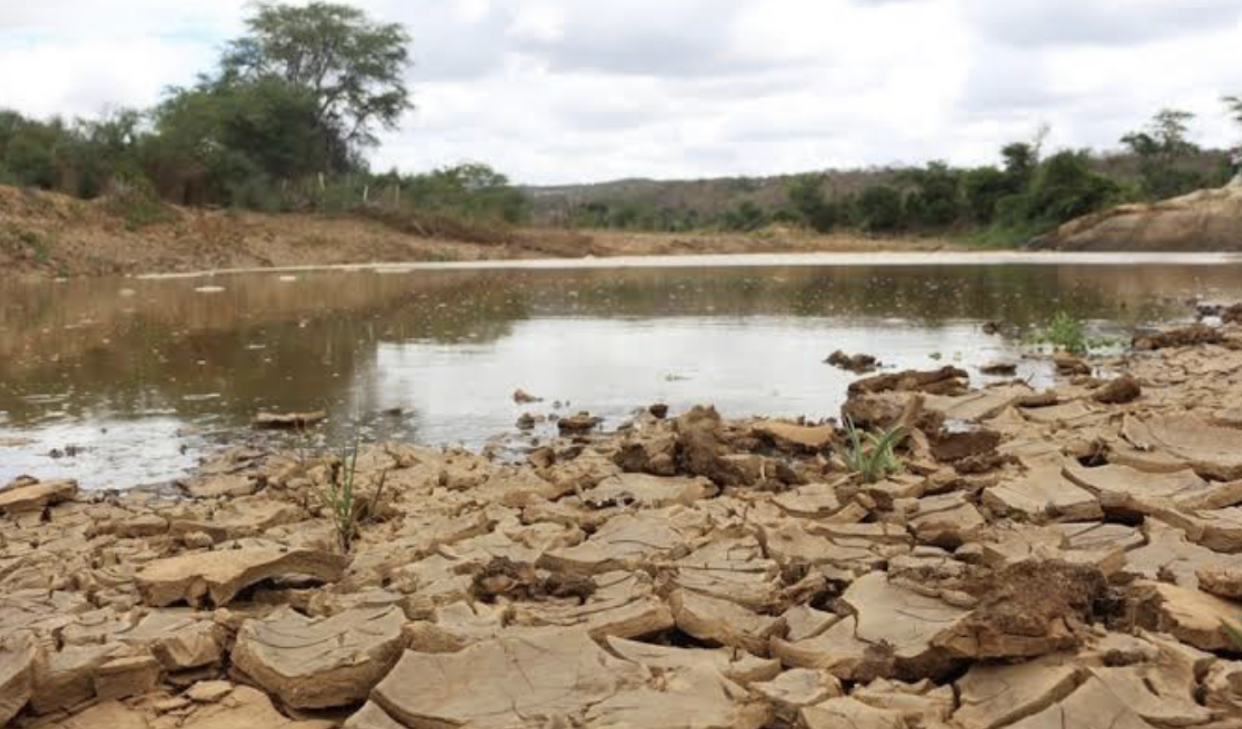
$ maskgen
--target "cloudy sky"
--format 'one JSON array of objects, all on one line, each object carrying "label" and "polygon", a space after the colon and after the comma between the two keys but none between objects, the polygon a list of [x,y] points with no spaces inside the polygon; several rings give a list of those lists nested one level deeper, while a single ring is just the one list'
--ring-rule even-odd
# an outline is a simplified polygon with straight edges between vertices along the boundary
[{"label": "cloudy sky", "polygon": [[[1226,119],[1218,99],[1224,93],[1242,93],[1242,0],[422,0],[354,0],[377,19],[406,23],[415,38],[409,80],[419,106],[372,156],[374,166],[418,170],[461,161],[487,161],[523,183],[553,183],[637,176],[671,178],[774,173],[943,159],[959,163],[991,162],[1002,142],[1030,137],[1042,122],[1052,125],[1049,145],[1109,147],[1164,105],[1196,111],[1195,136],[1203,144],[1226,145],[1242,136]],[[241,31],[249,6],[241,0],[0,0],[0,104],[33,115],[92,115],[112,107],[151,105],[167,85],[188,83],[211,64],[221,44]]]}]

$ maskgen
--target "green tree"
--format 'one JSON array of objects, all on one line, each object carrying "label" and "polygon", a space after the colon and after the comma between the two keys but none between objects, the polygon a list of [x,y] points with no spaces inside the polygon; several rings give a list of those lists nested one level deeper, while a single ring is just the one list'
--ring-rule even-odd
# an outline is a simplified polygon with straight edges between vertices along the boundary
[{"label": "green tree", "polygon": [[1030,183],[1039,163],[1039,151],[1036,145],[1028,142],[1013,142],[1002,148],[1001,153],[1004,160],[1004,171],[1010,180],[1010,185],[1016,190],[1024,189]]},{"label": "green tree", "polygon": [[812,173],[798,176],[788,185],[787,192],[790,204],[794,210],[799,221],[818,232],[824,233],[831,232],[837,224],[839,216],[838,205],[826,198],[823,191],[825,175]]},{"label": "green tree", "polygon": [[1040,165],[1028,194],[1025,212],[1027,219],[1050,225],[1060,224],[1080,216],[1095,212],[1117,201],[1122,190],[1116,181],[1092,171],[1089,154],[1084,151],[1064,151],[1050,157]]},{"label": "green tree", "polygon": [[372,22],[362,11],[347,5],[313,1],[304,7],[275,4],[259,4],[256,14],[246,22],[250,34],[229,44],[221,63],[222,73],[217,82],[228,85],[241,81],[252,82],[274,77],[307,91],[314,98],[314,113],[321,127],[331,132],[327,139],[343,148],[333,150],[329,157],[339,159],[377,142],[375,134],[379,128],[394,128],[402,114],[413,106],[404,80],[410,36],[401,25]]},{"label": "green tree", "polygon": [[902,197],[898,189],[885,185],[876,185],[864,189],[854,201],[854,219],[857,227],[870,232],[893,232],[901,227],[903,214]]},{"label": "green tree", "polygon": [[963,175],[961,184],[965,207],[970,217],[974,222],[985,225],[991,223],[996,216],[999,203],[1003,199],[1019,192],[1009,174],[994,167],[981,167],[970,170]]},{"label": "green tree", "polygon": [[927,228],[945,228],[956,222],[961,212],[960,195],[960,174],[943,162],[931,162],[926,168],[910,170],[903,175],[904,180],[913,187],[904,201],[904,215],[908,222],[915,226]]},{"label": "green tree", "polygon": [[1234,121],[1242,126],[1242,96],[1235,95],[1225,96],[1222,99]]},{"label": "green tree", "polygon": [[1172,109],[1163,109],[1157,113],[1144,129],[1126,135],[1120,140],[1138,157],[1144,192],[1151,198],[1167,198],[1199,187],[1204,181],[1195,173],[1180,169],[1179,165],[1198,152],[1199,148],[1188,139],[1190,121],[1194,119],[1194,113]]}]

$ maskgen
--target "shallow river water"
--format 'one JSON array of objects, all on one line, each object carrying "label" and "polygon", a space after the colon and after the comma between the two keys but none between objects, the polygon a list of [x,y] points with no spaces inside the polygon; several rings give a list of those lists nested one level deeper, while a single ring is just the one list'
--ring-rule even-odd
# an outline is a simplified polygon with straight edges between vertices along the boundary
[{"label": "shallow river water", "polygon": [[[762,415],[824,417],[836,415],[852,376],[822,362],[834,349],[875,354],[891,367],[962,366],[972,371],[992,360],[1021,358],[1024,335],[1060,311],[1087,320],[1098,337],[1128,337],[1135,328],[1188,319],[1190,298],[1242,299],[1242,260],[1216,256],[1138,259],[1124,256],[945,257],[831,256],[713,258],[699,261],[596,262],[508,267],[398,266],[327,271],[273,271],[170,278],[137,278],[0,284],[0,484],[19,474],[74,477],[90,488],[123,487],[174,480],[211,449],[249,435],[249,421],[257,411],[328,411],[326,427],[295,439],[308,445],[346,442],[358,434],[478,447],[494,436],[513,433],[517,416],[590,411],[615,427],[636,407],[662,401],[677,410],[699,403],[712,403],[727,416]],[[517,405],[511,398],[517,387],[545,398],[543,403]],[[1037,361],[1026,361],[1019,375],[1037,380],[1045,375]],[[982,323],[1001,323],[1001,335],[984,334]]]}]

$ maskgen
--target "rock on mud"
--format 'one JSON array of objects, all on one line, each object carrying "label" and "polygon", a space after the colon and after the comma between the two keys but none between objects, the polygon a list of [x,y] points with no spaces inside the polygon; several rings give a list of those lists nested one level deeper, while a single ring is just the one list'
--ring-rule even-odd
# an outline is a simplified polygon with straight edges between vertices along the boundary
[{"label": "rock on mud", "polygon": [[848,355],[843,350],[838,350],[825,359],[826,363],[843,370],[858,374],[865,374],[875,371],[880,365],[878,359],[872,355],[862,354]]},{"label": "rock on mud", "polygon": [[0,490],[0,514],[39,511],[48,506],[72,499],[77,494],[78,488],[76,482],[67,480],[40,482],[19,480]]},{"label": "rock on mud", "polygon": [[348,561],[344,557],[330,553],[311,550],[285,550],[274,548],[252,548],[187,554],[148,563],[136,576],[138,588],[146,604],[160,607],[184,601],[195,607],[205,601],[217,606],[227,605],[239,591],[260,581],[282,575],[307,575],[328,582],[339,580]]},{"label": "rock on mud", "polygon": [[936,371],[918,371],[910,370],[897,373],[880,375],[856,381],[849,386],[849,393],[853,395],[863,393],[871,394],[891,391],[906,392],[919,392],[938,395],[961,395],[967,392],[969,375],[965,370],[951,366],[947,366]]},{"label": "rock on mud", "polygon": [[1112,380],[1102,387],[1091,396],[1093,400],[1102,404],[1128,404],[1138,399],[1142,393],[1142,387],[1135,378],[1127,373]]},{"label": "rock on mud", "polygon": [[1198,346],[1208,344],[1221,344],[1224,340],[1224,335],[1220,330],[1201,324],[1197,324],[1186,328],[1168,330],[1150,335],[1135,337],[1132,341],[1133,348],[1140,351],[1153,351],[1169,348]]},{"label": "rock on mud", "polygon": [[325,619],[308,618],[287,607],[263,619],[246,621],[239,632],[232,656],[234,666],[289,706],[301,709],[318,709],[349,705],[363,700],[396,663],[404,647],[402,631],[407,619],[399,608],[389,607],[351,609]]},{"label": "rock on mud", "polygon": [[309,428],[319,424],[326,420],[327,414],[323,411],[301,413],[279,413],[261,412],[252,419],[252,426],[257,429],[266,430],[292,430]]}]

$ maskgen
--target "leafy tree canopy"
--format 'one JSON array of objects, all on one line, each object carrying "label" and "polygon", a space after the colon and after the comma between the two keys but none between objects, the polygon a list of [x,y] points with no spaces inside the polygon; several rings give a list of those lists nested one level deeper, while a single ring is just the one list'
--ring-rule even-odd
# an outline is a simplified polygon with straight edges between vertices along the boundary
[{"label": "leafy tree canopy", "polygon": [[221,62],[220,84],[228,84],[274,77],[306,90],[313,96],[317,121],[344,145],[352,149],[375,144],[378,128],[394,128],[403,112],[413,107],[404,80],[410,37],[402,25],[372,22],[362,11],[347,5],[315,1],[303,7],[278,4],[262,4],[247,23],[249,34],[230,43]]}]

